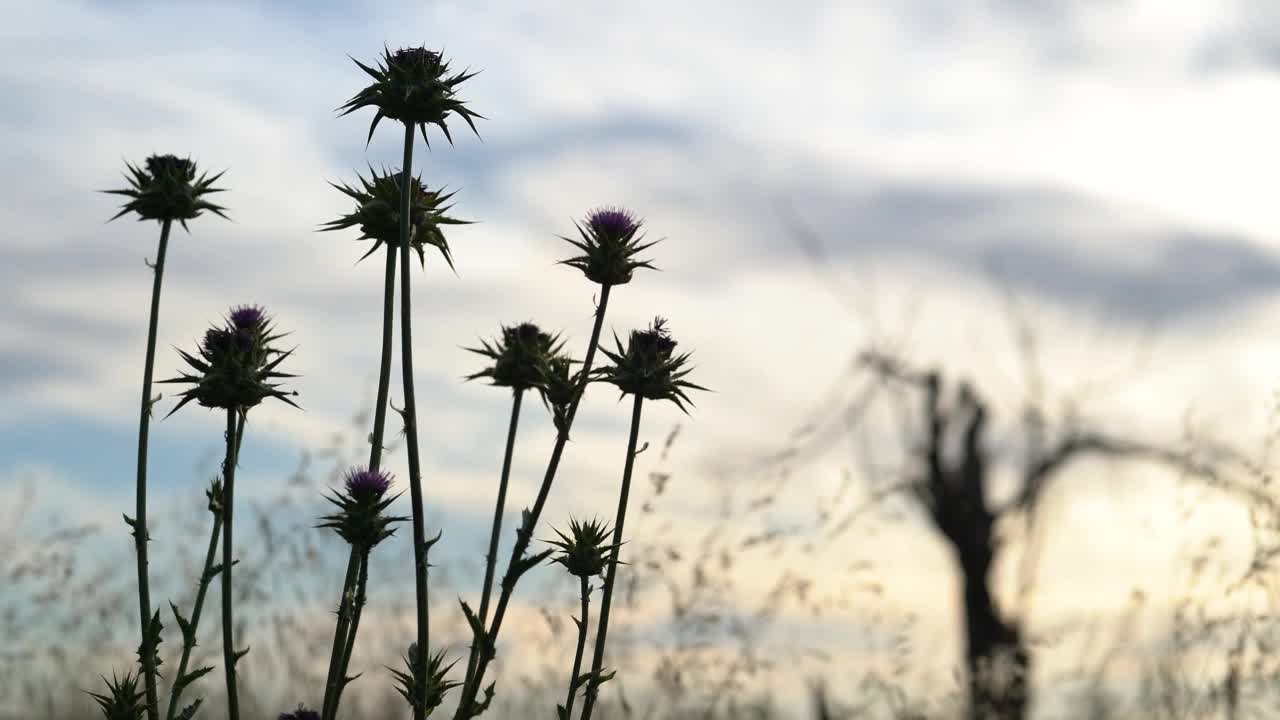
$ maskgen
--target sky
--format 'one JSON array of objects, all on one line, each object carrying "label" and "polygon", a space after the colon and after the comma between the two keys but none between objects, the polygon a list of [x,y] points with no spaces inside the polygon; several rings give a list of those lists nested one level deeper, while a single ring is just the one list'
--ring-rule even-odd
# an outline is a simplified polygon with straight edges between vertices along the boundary
[{"label": "sky", "polygon": [[[602,204],[622,204],[643,217],[657,268],[614,292],[606,324],[620,336],[662,314],[697,366],[692,378],[715,392],[697,394],[689,418],[670,405],[646,405],[641,439],[658,445],[678,422],[682,431],[667,463],[683,500],[669,507],[672,538],[696,538],[727,489],[749,495],[769,481],[754,469],[808,422],[834,423],[792,472],[785,494],[760,522],[782,528],[837,491],[845,468],[855,475],[848,504],[900,479],[904,437],[887,409],[846,432],[838,419],[859,378],[848,366],[864,347],[898,347],[914,364],[972,380],[997,411],[997,442],[1010,442],[1035,366],[1055,422],[1070,418],[1160,444],[1176,444],[1188,423],[1256,453],[1270,429],[1279,353],[1270,338],[1280,279],[1280,224],[1272,195],[1280,154],[1280,9],[1248,0],[1194,3],[1033,0],[754,3],[530,4],[502,2],[366,3],[14,3],[0,37],[0,440],[0,497],[9,508],[31,487],[37,500],[12,528],[91,523],[124,538],[118,515],[131,508],[138,399],[156,225],[114,216],[124,167],[157,152],[188,156],[221,178],[230,222],[205,214],[174,234],[167,259],[157,358],[159,378],[179,371],[178,354],[234,304],[262,303],[298,348],[289,363],[302,412],[271,402],[253,410],[242,462],[246,497],[269,497],[306,450],[323,447],[371,402],[376,378],[381,269],[351,233],[315,231],[352,207],[330,184],[399,162],[400,135],[386,122],[364,147],[371,112],[335,113],[368,79],[353,63],[405,45],[440,47],[455,66],[481,70],[459,93],[481,115],[478,139],[456,123],[452,147],[437,133],[414,153],[426,184],[457,189],[455,215],[479,222],[450,230],[456,276],[435,256],[414,273],[415,365],[429,518],[446,532],[446,558],[476,556],[491,506],[507,412],[506,392],[461,380],[481,359],[463,349],[523,319],[561,330],[578,356],[588,338],[594,287],[563,265],[574,220]],[[1082,613],[1124,614],[1137,587],[1156,623],[1184,586],[1187,547],[1217,533],[1224,568],[1240,568],[1250,550],[1243,512],[1231,503],[1174,485],[1168,473],[1135,463],[1095,463],[1071,470],[1047,498],[1031,627],[1048,628]],[[948,633],[954,609],[939,609],[937,591],[955,583],[948,556],[916,510],[893,502],[877,533],[850,530],[844,552],[876,558],[882,593],[855,602],[924,616]],[[626,440],[627,405],[600,388],[587,399],[547,519],[612,513]],[[221,442],[221,418],[194,406],[152,426],[151,471],[156,505],[196,495]],[[514,462],[512,514],[532,498],[552,436],[535,404]],[[744,571],[743,606],[766,593],[786,555]],[[1035,328],[1034,364],[1018,353],[1017,323]],[[390,463],[400,484],[407,475],[402,452]],[[862,621],[854,610],[841,627],[853,633]]]}]

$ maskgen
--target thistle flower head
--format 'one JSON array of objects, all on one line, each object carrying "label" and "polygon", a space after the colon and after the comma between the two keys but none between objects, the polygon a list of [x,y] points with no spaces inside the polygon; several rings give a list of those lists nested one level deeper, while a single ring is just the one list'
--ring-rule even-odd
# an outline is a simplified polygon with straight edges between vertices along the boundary
[{"label": "thistle flower head", "polygon": [[552,412],[554,425],[561,432],[567,432],[569,409],[577,395],[578,374],[573,372],[572,366],[580,362],[564,354],[557,353],[540,366],[541,377],[538,386],[544,405]]},{"label": "thistle flower head", "polygon": [[180,377],[157,381],[163,383],[186,383],[194,386],[180,394],[182,399],[169,415],[193,400],[206,407],[247,410],[271,396],[298,407],[288,396],[297,394],[282,391],[270,380],[295,376],[277,370],[279,364],[293,352],[277,350],[273,344],[283,334],[273,334],[274,329],[264,310],[256,306],[241,306],[233,309],[224,323],[207,330],[195,356],[179,349],[179,354],[194,372],[183,372]]},{"label": "thistle flower head", "polygon": [[111,220],[116,219],[130,212],[138,213],[139,220],[178,221],[187,229],[186,221],[198,217],[205,209],[225,218],[224,207],[212,203],[203,196],[225,190],[211,186],[223,173],[208,177],[206,173],[196,178],[196,164],[188,158],[179,158],[173,155],[153,155],[145,160],[145,170],[126,162],[129,172],[126,176],[130,188],[102,192],[127,196],[131,198]]},{"label": "thistle flower head", "polygon": [[426,125],[437,125],[449,142],[454,143],[446,122],[450,115],[460,116],[478,137],[473,119],[485,117],[471,110],[455,94],[459,85],[478,73],[465,71],[449,75],[449,64],[440,53],[421,47],[401,49],[393,53],[384,47],[384,55],[375,68],[352,59],[374,82],[359,92],[338,109],[341,117],[363,107],[373,106],[378,109],[369,129],[367,144],[381,119],[385,117],[410,125],[417,125],[425,142],[429,145],[426,132]]},{"label": "thistle flower head", "polygon": [[643,223],[631,211],[618,207],[603,207],[593,210],[583,222],[574,221],[581,240],[564,237],[560,238],[575,246],[582,254],[560,262],[580,269],[588,279],[602,285],[621,285],[630,282],[634,270],[638,268],[653,268],[649,261],[635,259],[636,255],[658,242],[641,243],[642,236],[638,236]]},{"label": "thistle flower head", "polygon": [[[359,189],[344,185],[330,184],[356,201],[356,211],[324,224],[320,231],[335,230],[358,226],[362,233],[358,240],[373,239],[375,244],[359,260],[366,258],[384,244],[390,247],[398,247],[400,242],[401,172],[390,173],[385,168],[381,175],[370,166],[370,180],[357,176],[361,185]],[[419,177],[410,177],[410,245],[418,254],[421,262],[425,267],[425,247],[431,245],[439,250],[452,270],[453,266],[450,249],[441,226],[473,224],[445,215],[453,206],[446,203],[457,191],[445,194],[443,190],[428,190]]]},{"label": "thistle flower head", "polygon": [[320,720],[320,713],[312,710],[306,709],[304,705],[300,703],[296,709],[292,711],[283,713],[278,716],[278,720]]},{"label": "thistle flower head", "polygon": [[663,318],[657,317],[648,330],[633,330],[625,349],[615,333],[616,353],[601,346],[601,350],[613,364],[596,370],[601,380],[614,384],[625,394],[635,394],[651,400],[670,400],[687,413],[684,403],[691,403],[685,392],[686,389],[707,390],[684,379],[690,371],[685,365],[690,353],[674,354],[677,343],[671,338]]},{"label": "thistle flower head", "polygon": [[559,530],[555,530],[560,540],[545,541],[561,550],[553,561],[564,566],[569,573],[580,578],[587,578],[601,575],[606,567],[608,556],[615,546],[607,543],[610,531],[606,525],[595,518],[584,523],[571,519],[567,536]]},{"label": "thistle flower head", "polygon": [[113,680],[102,679],[107,686],[107,693],[88,693],[98,704],[106,720],[140,720],[146,710],[145,691],[138,687],[139,678],[130,671],[122,678],[117,677],[113,671]]},{"label": "thistle flower head", "polygon": [[409,647],[407,655],[402,658],[409,672],[404,672],[389,668],[397,681],[397,690],[412,707],[416,707],[422,695],[421,690],[425,684],[426,703],[423,708],[424,714],[429,716],[435,708],[442,704],[447,691],[462,684],[455,681],[449,681],[444,678],[456,661],[444,665],[445,654],[443,650],[427,658],[425,677],[420,674],[420,658],[417,643],[412,643]]},{"label": "thistle flower head", "polygon": [[564,347],[558,335],[550,335],[531,322],[527,322],[514,326],[502,326],[501,337],[492,343],[482,340],[482,348],[464,348],[494,360],[491,366],[464,379],[470,380],[486,377],[491,379],[491,385],[521,390],[540,388],[544,373],[543,367]]},{"label": "thistle flower head", "polygon": [[395,532],[392,523],[401,522],[408,518],[386,515],[385,510],[399,496],[385,497],[391,485],[390,473],[374,469],[357,467],[349,470],[345,475],[343,492],[333,491],[326,499],[338,508],[337,512],[323,517],[320,527],[333,529],[352,546],[368,551]]},{"label": "thistle flower head", "polygon": [[231,325],[239,331],[252,331],[261,325],[267,318],[264,309],[256,305],[242,305],[232,309],[229,318]]}]

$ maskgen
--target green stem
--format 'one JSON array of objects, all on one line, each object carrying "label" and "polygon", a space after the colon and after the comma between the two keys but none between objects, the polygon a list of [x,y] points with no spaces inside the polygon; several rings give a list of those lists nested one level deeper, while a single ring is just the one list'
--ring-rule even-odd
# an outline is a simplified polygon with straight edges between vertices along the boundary
[{"label": "green stem", "polygon": [[152,660],[155,654],[148,632],[151,615],[148,571],[147,490],[147,459],[149,426],[152,408],[151,392],[160,300],[164,265],[172,221],[167,219],[162,221],[157,258],[153,268],[153,280],[147,345],[144,367],[137,456],[136,504],[133,531],[136,549],[139,605],[142,639],[142,654],[148,719],[159,720],[158,699],[156,685],[156,669]]},{"label": "green stem", "polygon": [[571,717],[575,700],[577,685],[577,679],[581,671],[581,666],[585,648],[587,634],[589,607],[589,595],[590,591],[589,580],[583,575],[580,579],[581,587],[581,616],[578,626],[579,631],[576,651],[563,716],[566,720]]},{"label": "green stem", "polygon": [[238,697],[235,672],[235,652],[233,642],[232,572],[233,566],[233,518],[235,470],[238,459],[238,441],[233,439],[236,435],[236,417],[243,412],[235,408],[227,408],[227,449],[223,472],[224,487],[223,562],[221,574],[222,625],[225,671],[229,720],[239,720]]},{"label": "green stem", "polygon": [[643,395],[636,394],[634,401],[629,440],[614,530],[613,544],[602,596],[591,675],[588,681],[581,720],[589,720],[598,694],[599,677],[602,672],[612,594],[615,584],[616,574],[623,537],[623,530],[640,424]]},{"label": "green stem", "polygon": [[[505,503],[523,393],[523,388],[514,389],[508,432],[488,551],[479,614],[482,628],[487,622],[496,565],[498,548],[503,521]],[[466,678],[470,678],[474,672],[477,654],[471,653]],[[472,642],[485,645],[485,653],[491,651],[483,637],[475,637]]]},{"label": "green stem", "polygon": [[[487,635],[487,643],[495,644],[499,631],[518,579],[518,565],[531,542],[533,533],[547,500],[581,400],[585,392],[600,336],[610,294],[611,286],[606,284],[602,288],[590,341],[579,376],[577,390],[566,416],[564,429],[558,432],[555,444],[538,494],[533,507],[529,512],[528,521],[520,526],[502,583],[502,590]],[[476,670],[469,684],[464,684],[464,691],[454,720],[465,720],[471,717],[472,708],[491,657],[485,652],[476,661]],[[471,654],[478,654],[479,647],[472,645]]]},{"label": "green stem", "polygon": [[359,555],[356,548],[352,546],[341,594],[338,615],[326,682],[322,711],[322,720],[331,720],[336,713],[334,700],[337,685],[340,681],[339,676],[342,652],[345,644],[351,609],[351,598],[359,567]]},{"label": "green stem", "polygon": [[[174,720],[181,694],[184,687],[178,684],[187,672],[191,653],[196,645],[196,635],[208,588],[214,576],[213,568],[222,524],[221,511],[213,510],[214,521],[205,561],[198,585],[198,589],[190,619],[190,638],[184,638],[184,645],[166,714],[166,720]],[[245,426],[245,416],[242,416],[237,424],[236,439],[236,454],[238,463],[238,454]],[[224,499],[218,497],[215,502],[224,504]]]},{"label": "green stem", "polygon": [[339,671],[339,681],[333,701],[335,718],[339,707],[341,698],[346,685],[346,676],[354,649],[355,640],[366,599],[368,576],[369,551],[367,549],[361,552],[359,575],[350,625]]},{"label": "green stem", "polygon": [[387,254],[384,283],[383,321],[380,371],[369,463],[369,469],[375,471],[379,469],[382,453],[391,366],[393,323],[394,313],[395,274],[397,253],[397,249],[387,244]]},{"label": "green stem", "polygon": [[425,679],[428,659],[430,655],[429,636],[429,611],[427,593],[427,547],[425,535],[419,452],[416,425],[416,406],[414,386],[411,321],[410,228],[412,149],[414,124],[405,122],[404,154],[401,175],[400,239],[402,368],[403,378],[405,432],[409,467],[414,545],[418,659],[415,675],[424,681],[418,684],[421,693],[416,702],[412,703],[414,720],[424,720],[427,689]]}]

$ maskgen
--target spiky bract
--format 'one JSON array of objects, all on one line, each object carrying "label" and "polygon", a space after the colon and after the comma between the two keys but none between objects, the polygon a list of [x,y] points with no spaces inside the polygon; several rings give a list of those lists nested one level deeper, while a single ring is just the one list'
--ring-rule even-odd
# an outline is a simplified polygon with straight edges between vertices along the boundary
[{"label": "spiky bract", "polygon": [[133,675],[131,671],[122,678],[118,678],[113,671],[113,680],[102,679],[107,686],[107,694],[88,693],[98,704],[107,720],[140,720],[146,710],[145,691],[138,688],[139,677]]},{"label": "spiky bract", "polygon": [[323,523],[317,527],[334,529],[342,538],[355,547],[365,550],[371,549],[383,540],[394,534],[393,523],[404,521],[408,518],[384,514],[386,509],[398,496],[384,497],[391,484],[391,475],[383,471],[360,468],[353,468],[346,473],[344,492],[335,491],[325,498],[339,508],[338,512],[322,517]]},{"label": "spiky bract", "polygon": [[564,354],[556,354],[540,367],[541,376],[538,386],[544,405],[552,412],[554,425],[561,432],[568,432],[568,412],[578,392],[578,374],[573,372],[572,366],[580,362]]},{"label": "spiky bract", "polygon": [[381,119],[385,117],[410,125],[417,125],[425,142],[429,145],[425,127],[430,124],[438,126],[449,142],[454,143],[446,122],[450,115],[460,116],[478,137],[473,118],[485,118],[466,107],[465,102],[455,97],[457,87],[478,73],[465,71],[449,75],[449,64],[440,53],[421,47],[400,49],[393,53],[384,47],[384,56],[375,68],[351,59],[375,81],[363,89],[338,109],[341,117],[363,107],[376,107],[377,111],[369,130],[367,144]]},{"label": "spiky bract", "polygon": [[650,400],[670,400],[687,413],[684,403],[692,405],[684,389],[707,390],[683,379],[692,369],[684,367],[689,358],[690,353],[674,354],[677,343],[670,336],[663,318],[657,317],[648,330],[633,330],[625,350],[615,332],[616,353],[600,346],[601,350],[613,364],[593,371],[602,380],[615,385],[625,394],[635,394]]},{"label": "spiky bract", "polygon": [[658,242],[641,243],[643,236],[639,234],[644,222],[627,210],[617,207],[603,207],[592,211],[583,222],[574,221],[582,240],[560,237],[580,250],[582,254],[560,262],[580,269],[590,281],[603,285],[622,285],[630,282],[634,270],[638,268],[654,269],[649,261],[634,259],[637,254]]},{"label": "spiky bract", "polygon": [[[397,248],[400,242],[401,172],[390,173],[384,168],[381,175],[370,166],[370,180],[357,176],[362,187],[358,189],[345,185],[329,184],[358,202],[356,210],[322,226],[321,231],[335,230],[358,226],[362,233],[358,240],[372,239],[375,243],[359,260],[366,258],[384,244]],[[410,245],[418,253],[421,263],[425,265],[425,246],[430,245],[438,249],[453,270],[450,248],[441,228],[442,225],[462,225],[474,223],[449,217],[446,213],[453,206],[446,203],[457,191],[445,194],[442,189],[429,191],[419,177],[410,177]]]},{"label": "spiky bract", "polygon": [[570,574],[583,578],[587,578],[601,575],[606,567],[609,554],[615,545],[607,543],[611,531],[604,523],[596,519],[583,522],[571,519],[568,536],[558,530],[554,530],[560,539],[547,541],[561,550],[553,561],[564,566]]},{"label": "spiky bract", "polygon": [[493,365],[464,379],[491,378],[491,385],[507,387],[517,390],[540,388],[545,375],[545,367],[564,347],[559,335],[550,335],[531,322],[527,322],[514,326],[502,326],[501,337],[491,344],[481,339],[482,348],[464,348],[494,360]]},{"label": "spiky bract", "polygon": [[435,708],[442,704],[446,693],[462,683],[446,680],[445,676],[457,661],[444,665],[445,654],[442,650],[427,659],[425,679],[418,675],[419,660],[417,643],[412,643],[409,648],[408,654],[402,658],[409,672],[388,668],[396,679],[398,691],[412,707],[416,707],[422,695],[421,690],[425,682],[426,691],[425,696],[426,700],[423,709],[424,716],[429,716]]},{"label": "spiky bract", "polygon": [[182,399],[169,415],[194,400],[204,407],[247,410],[270,396],[297,407],[289,397],[298,393],[280,391],[280,384],[270,380],[297,376],[277,371],[278,367],[293,351],[279,351],[272,344],[284,334],[274,334],[271,322],[262,309],[254,307],[257,319],[251,324],[240,328],[232,318],[238,315],[242,321],[248,317],[244,306],[233,310],[223,325],[209,328],[195,356],[179,349],[179,354],[196,373],[183,372],[180,377],[157,381],[163,383],[185,383],[195,385],[179,395]]},{"label": "spiky bract", "polygon": [[211,187],[224,173],[208,177],[207,173],[196,178],[196,164],[188,158],[179,158],[173,155],[152,155],[145,162],[145,170],[126,162],[130,174],[125,176],[132,187],[118,190],[106,190],[101,192],[132,197],[111,220],[116,219],[130,212],[138,213],[139,220],[178,221],[187,229],[186,221],[198,217],[205,209],[225,218],[224,207],[212,203],[203,196],[226,189]]}]

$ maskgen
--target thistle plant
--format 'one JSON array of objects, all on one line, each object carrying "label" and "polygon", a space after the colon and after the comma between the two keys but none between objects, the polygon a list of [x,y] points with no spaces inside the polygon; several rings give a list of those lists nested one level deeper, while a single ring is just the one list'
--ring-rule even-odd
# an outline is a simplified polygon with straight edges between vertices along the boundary
[{"label": "thistle plant", "polygon": [[159,641],[150,630],[159,621],[151,612],[147,544],[150,539],[147,527],[147,459],[149,428],[153,405],[160,399],[151,396],[156,341],[163,274],[171,225],[176,220],[189,232],[186,222],[207,210],[225,218],[224,208],[209,201],[206,196],[225,189],[212,187],[223,173],[208,177],[207,173],[199,176],[194,162],[171,155],[154,155],[147,158],[144,169],[126,163],[130,174],[125,176],[130,188],[101,191],[131,198],[109,222],[131,212],[137,214],[140,221],[154,220],[160,223],[161,229],[155,264],[146,263],[154,271],[143,379],[138,439],[135,517],[125,519],[132,529],[136,549],[140,624],[142,641],[141,655],[148,719],[159,720],[156,685],[155,644]]},{"label": "thistle plant", "polygon": [[[465,348],[492,360],[492,365],[465,378],[469,380],[488,378],[493,386],[510,388],[512,392],[512,403],[505,449],[488,549],[479,611],[477,616],[465,602],[460,603],[473,631],[473,645],[484,645],[486,641],[485,623],[487,622],[511,466],[523,394],[531,388],[541,389],[548,373],[547,365],[560,354],[563,345],[558,336],[550,335],[529,322],[502,328],[501,336],[492,343],[481,340],[482,348]],[[469,656],[468,676],[473,672],[476,654]]]},{"label": "thistle plant", "polygon": [[666,328],[666,321],[660,317],[655,319],[649,329],[633,331],[625,348],[615,334],[616,352],[601,348],[613,365],[600,368],[595,374],[599,379],[614,385],[625,395],[633,395],[632,418],[607,573],[603,587],[592,667],[586,682],[587,687],[581,719],[589,720],[601,685],[613,676],[604,674],[603,665],[612,595],[615,584],[633,468],[636,454],[642,406],[645,399],[671,401],[687,414],[686,403],[692,404],[685,390],[707,390],[685,379],[691,370],[685,367],[690,353],[675,354],[676,343]]},{"label": "thistle plant", "polygon": [[607,526],[594,519],[584,523],[571,519],[569,536],[556,529],[559,540],[547,541],[560,551],[553,561],[562,565],[569,574],[578,578],[580,583],[581,616],[573,619],[578,632],[574,661],[565,704],[557,707],[557,715],[560,720],[569,720],[572,714],[577,690],[590,676],[581,674],[582,660],[585,648],[589,615],[590,578],[601,575],[604,571],[612,545],[606,544],[610,534]]},{"label": "thistle plant", "polygon": [[[381,359],[373,429],[370,435],[369,471],[376,472],[381,462],[391,366],[396,261],[400,247],[401,187],[404,173],[378,173],[370,166],[370,179],[359,178],[361,189],[343,185],[332,185],[357,202],[355,211],[323,225],[322,232],[359,226],[362,235],[357,240],[373,240],[373,245],[357,262],[366,258],[383,245],[387,249],[384,283]],[[446,215],[451,206],[445,204],[453,195],[428,190],[419,178],[410,177],[409,188],[410,245],[418,254],[421,265],[425,266],[425,246],[437,247],[452,270],[453,264],[449,247],[440,225],[470,224]],[[328,720],[338,711],[330,689],[337,667],[331,664],[322,714]],[[357,558],[358,548],[353,544],[348,564],[349,570],[363,563]],[[355,641],[353,635],[345,641],[335,637],[335,647]]]},{"label": "thistle plant", "polygon": [[[452,75],[441,53],[418,47],[397,50],[394,54],[384,48],[384,56],[376,69],[352,59],[373,81],[339,108],[341,116],[366,107],[375,107],[377,111],[370,125],[366,148],[381,118],[387,117],[404,125],[403,156],[400,178],[412,178],[413,128],[418,127],[429,149],[426,125],[436,125],[453,145],[447,121],[452,116],[461,117],[478,137],[473,118],[482,117],[468,108],[463,100],[456,97],[458,86],[476,74],[465,71]],[[401,286],[401,336],[404,403],[403,416],[408,458],[415,564],[415,588],[417,623],[417,646],[424,649],[416,662],[426,664],[429,644],[429,609],[427,593],[428,549],[424,524],[412,351],[410,274],[408,269],[411,240],[413,195],[402,181],[400,194],[399,235]],[[415,720],[422,720],[427,703],[425,682],[410,689],[424,694],[411,701]],[[424,677],[428,669],[424,666],[413,668],[413,677]]]},{"label": "thistle plant", "polygon": [[338,616],[320,720],[335,716],[344,687],[355,678],[346,675],[366,598],[369,556],[372,548],[395,533],[392,524],[408,518],[386,515],[387,508],[399,495],[386,497],[391,485],[391,474],[372,468],[353,468],[346,473],[344,491],[335,491],[326,499],[337,507],[337,512],[323,517],[320,527],[334,529],[352,548],[339,606]]},{"label": "thistle plant", "polygon": [[145,690],[139,690],[137,686],[139,678],[133,675],[131,671],[127,671],[124,678],[119,678],[113,673],[113,680],[102,679],[107,686],[107,693],[88,693],[97,702],[106,720],[140,720],[146,711],[145,698]]},{"label": "thistle plant", "polygon": [[389,668],[397,682],[397,690],[413,708],[415,714],[420,713],[425,717],[430,715],[443,701],[447,692],[460,683],[445,679],[448,672],[457,661],[444,665],[444,652],[440,651],[428,658],[424,657],[419,653],[417,643],[412,643],[403,659],[407,671],[401,671]]},{"label": "thistle plant", "polygon": [[[475,702],[488,665],[494,657],[497,637],[520,576],[550,556],[550,551],[526,555],[536,526],[549,496],[579,404],[591,377],[591,370],[612,287],[629,283],[636,268],[653,268],[648,261],[637,259],[637,254],[654,243],[640,243],[641,220],[629,211],[614,206],[592,210],[583,222],[574,222],[582,241],[562,238],[583,253],[560,263],[577,268],[601,289],[595,311],[592,331],[581,369],[570,378],[570,361],[563,358],[548,363],[543,370],[544,401],[552,407],[557,429],[557,437],[533,506],[525,510],[501,584],[502,589],[482,645],[473,643],[468,666],[475,668],[467,674],[455,720],[467,720],[483,712],[488,704]],[[487,698],[492,698],[493,688],[491,684],[486,690]]]},{"label": "thistle plant", "polygon": [[224,660],[229,716],[231,720],[239,720],[235,664],[249,650],[236,651],[233,644],[234,619],[232,596],[234,480],[238,457],[238,447],[249,410],[268,398],[275,398],[297,407],[288,396],[273,379],[295,377],[276,369],[293,351],[279,351],[273,344],[284,335],[275,334],[270,320],[262,308],[255,306],[240,306],[232,309],[223,325],[212,327],[207,331],[196,356],[179,349],[179,354],[195,373],[185,372],[179,377],[159,382],[189,384],[193,386],[180,394],[181,399],[169,415],[193,400],[205,407],[226,410],[226,451],[222,471],[223,561],[221,569],[222,621]]}]

